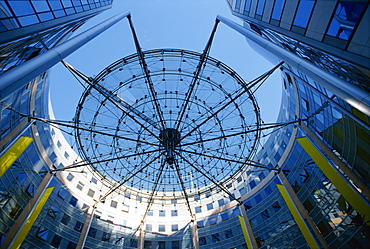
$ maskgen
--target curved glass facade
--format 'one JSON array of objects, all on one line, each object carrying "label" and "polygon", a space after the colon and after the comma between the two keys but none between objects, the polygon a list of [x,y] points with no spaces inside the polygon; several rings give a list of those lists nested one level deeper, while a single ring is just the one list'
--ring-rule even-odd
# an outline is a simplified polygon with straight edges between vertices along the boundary
[{"label": "curved glass facade", "polygon": [[[127,122],[129,115],[140,117],[155,128],[160,119],[155,114],[153,124],[146,120],[156,112],[154,100],[145,97],[144,89],[146,76],[139,62],[133,56],[131,64],[123,59],[112,65],[95,78],[106,87],[106,92],[127,101],[124,111],[116,111],[106,95],[94,95],[97,89],[90,88],[83,95],[73,125],[78,122],[76,134],[81,140],[79,146],[86,154],[84,159],[93,164],[89,151],[95,151],[95,157],[107,160],[108,165],[75,167],[83,161],[65,139],[59,128],[64,129],[63,123],[55,124],[50,104],[48,71],[1,102],[1,159],[23,137],[32,137],[33,141],[8,168],[1,168],[0,185],[0,241],[3,246],[17,243],[19,236],[24,236],[19,248],[255,248],[366,248],[369,243],[369,158],[370,144],[369,117],[365,115],[290,65],[282,64],[279,68],[282,79],[282,100],[277,124],[283,124],[270,132],[270,137],[249,158],[256,166],[243,167],[208,179],[198,171],[202,181],[184,177],[185,188],[181,188],[181,177],[175,177],[177,170],[171,169],[172,160],[179,160],[170,154],[169,148],[178,153],[175,129],[161,127],[155,135],[165,142],[154,142],[140,132],[130,135],[134,125]],[[176,110],[176,102],[168,102],[168,109],[164,108],[167,99],[186,100],[186,94],[181,95],[181,85],[174,89],[179,97],[161,88],[161,84],[177,81],[179,74],[189,86],[200,54],[177,50],[166,51],[145,51],[151,74],[157,76],[153,82],[159,106],[163,106],[164,121],[172,122],[170,110]],[[134,160],[127,160],[122,163],[121,172],[109,161],[111,152],[118,156],[134,156],[136,152],[129,143],[122,142],[121,136],[135,141],[135,147],[141,142],[154,143],[163,153],[163,159],[169,167],[166,179],[172,183],[157,183],[177,188],[164,191],[155,191],[156,181],[143,174],[131,186],[129,182],[116,186],[135,169]],[[183,116],[185,120],[203,109],[194,109],[205,101],[207,110],[218,106],[211,99],[226,99],[233,95],[227,89],[236,90],[242,80],[225,65],[209,57],[205,76],[199,80],[200,94],[190,100],[194,108]],[[324,53],[303,45],[294,51],[308,59],[339,76],[342,67],[335,63],[337,71],[333,70],[329,55],[322,60]],[[223,119],[212,121],[221,123],[224,134],[241,126],[249,113],[255,123],[257,113],[245,111],[242,103],[234,101],[231,112],[240,122],[222,123]],[[258,33],[281,46],[290,47],[295,41],[271,31],[253,25]],[[240,157],[240,151],[227,157],[244,144],[234,139],[232,146],[225,143],[222,152],[211,154],[216,161]],[[194,139],[210,139],[213,127],[222,127],[216,123],[200,132]],[[111,141],[104,138],[103,133],[110,129],[117,135]],[[83,134],[97,128],[102,136],[95,138],[94,133]],[[26,232],[26,223],[33,218],[35,223]],[[197,158],[192,164],[204,163],[209,159]],[[110,148],[125,148],[127,153],[122,154]],[[237,1],[239,10],[246,8],[245,2]],[[205,147],[204,150],[217,149],[216,143]],[[49,198],[45,194],[49,187],[53,187]],[[347,79],[356,85],[357,76]],[[110,121],[108,113],[119,117]],[[158,172],[152,167],[150,173],[157,176]],[[181,173],[185,175],[187,169],[184,164]],[[126,73],[126,78],[118,77],[121,72]],[[136,123],[140,130],[150,131]],[[210,95],[214,85],[216,95]],[[142,157],[142,165],[149,159]],[[266,10],[267,1],[260,9]],[[100,145],[104,147],[101,151],[97,150]],[[125,144],[116,147],[117,142]],[[66,37],[64,32],[59,38]]]}]

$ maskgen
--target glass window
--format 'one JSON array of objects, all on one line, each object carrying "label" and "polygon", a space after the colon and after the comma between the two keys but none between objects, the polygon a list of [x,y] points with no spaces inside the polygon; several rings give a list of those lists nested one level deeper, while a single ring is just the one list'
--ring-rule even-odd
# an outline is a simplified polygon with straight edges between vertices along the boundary
[{"label": "glass window", "polygon": [[259,0],[257,5],[256,14],[258,15],[262,15],[263,13],[264,8],[265,4],[265,0]]},{"label": "glass window", "polygon": [[225,205],[225,203],[224,199],[220,199],[219,201],[218,199],[218,205],[221,206]]},{"label": "glass window", "polygon": [[199,246],[203,246],[207,244],[206,237],[199,237]]},{"label": "glass window", "polygon": [[215,243],[220,241],[220,237],[219,233],[216,233],[211,235],[212,241],[212,243]]},{"label": "glass window", "polygon": [[195,212],[197,213],[201,213],[202,212],[201,207],[202,206],[199,206],[195,207]]},{"label": "glass window", "polygon": [[199,228],[204,227],[204,220],[199,220],[201,221],[197,221],[197,227]]},{"label": "glass window", "polygon": [[102,241],[109,242],[111,235],[111,234],[107,232],[103,232]]},{"label": "glass window", "polygon": [[295,16],[294,20],[293,25],[303,28],[306,28],[312,12],[316,0],[300,0]]},{"label": "glass window", "polygon": [[39,21],[36,15],[28,15],[30,16],[19,17],[18,19],[22,27],[28,26],[34,24],[39,23]]},{"label": "glass window", "polygon": [[236,10],[239,10],[240,9],[241,1],[242,0],[236,0],[235,7]]},{"label": "glass window", "polygon": [[266,194],[268,195],[272,193],[272,190],[270,186],[267,186],[265,189]]},{"label": "glass window", "polygon": [[149,210],[147,216],[153,216],[153,210]]},{"label": "glass window", "polygon": [[[38,14],[39,17],[41,22],[42,22],[54,19],[54,17],[52,13],[51,12],[48,12],[44,13]],[[59,140],[58,143],[60,144]],[[59,145],[58,147],[60,147]]]},{"label": "glass window", "polygon": [[225,229],[225,236],[226,238],[230,238],[233,237],[233,234],[231,229],[227,229],[226,231]]},{"label": "glass window", "polygon": [[62,217],[61,223],[67,226],[71,218],[69,215],[65,214],[64,213],[63,219]]},{"label": "glass window", "polygon": [[75,207],[77,204],[78,199],[73,196],[71,196],[71,198],[69,202],[69,204]]},{"label": "glass window", "polygon": [[124,197],[130,199],[131,197],[132,196],[128,193],[126,193],[125,192]]},{"label": "glass window", "polygon": [[12,8],[16,16],[21,16],[33,14],[35,13],[29,1],[27,0],[20,0],[16,1],[8,1],[8,2]]},{"label": "glass window", "polygon": [[61,188],[58,193],[58,196],[62,198],[63,199],[65,199],[67,194],[67,191],[63,188]]},{"label": "glass window", "polygon": [[78,221],[77,220],[74,228],[75,231],[81,232],[84,224],[82,222]]},{"label": "glass window", "polygon": [[87,195],[92,198],[94,197],[95,191],[90,189],[89,188]]},{"label": "glass window", "polygon": [[159,210],[159,216],[161,217],[165,217],[165,210]]},{"label": "glass window", "polygon": [[171,199],[171,204],[177,204],[177,199]]},{"label": "glass window", "polygon": [[117,208],[117,204],[118,204],[116,201],[112,200],[110,206],[114,208]]},{"label": "glass window", "polygon": [[252,0],[246,0],[245,6],[244,9],[245,12],[249,12],[250,11],[251,1]]},{"label": "glass window", "polygon": [[76,187],[77,187],[77,190],[78,188],[81,192],[84,186],[84,184],[83,183],[79,181]]},{"label": "glass window", "polygon": [[69,241],[68,246],[67,244],[67,249],[75,249],[77,246],[77,244],[73,242]]},{"label": "glass window", "polygon": [[49,3],[52,9],[54,10],[58,10],[62,9],[62,3],[61,5],[60,1],[51,0],[53,1],[49,1]]},{"label": "glass window", "polygon": [[47,237],[49,233],[49,230],[43,226],[41,226],[38,230],[37,234],[35,235],[39,238],[45,241],[47,240]]},{"label": "glass window", "polygon": [[53,11],[53,12],[56,18],[62,17],[66,15],[64,11],[65,10],[57,10]]},{"label": "glass window", "polygon": [[171,229],[173,231],[178,231],[178,224],[172,224]]},{"label": "glass window", "polygon": [[260,194],[257,194],[255,197],[256,203],[258,203],[262,201],[262,198]]},{"label": "glass window", "polygon": [[227,213],[225,212],[221,214],[221,220],[223,221],[228,219],[229,218]]},{"label": "glass window", "polygon": [[273,9],[271,18],[275,20],[276,20],[280,21],[283,9],[285,2],[285,0],[275,0],[274,6]]},{"label": "glass window", "polygon": [[146,224],[146,230],[147,232],[151,232],[152,230],[152,224]]},{"label": "glass window", "polygon": [[45,12],[50,10],[50,9],[46,1],[32,0],[32,4],[37,12]]},{"label": "glass window", "polygon": [[344,40],[348,40],[352,33],[355,26],[359,20],[364,9],[366,3],[344,2],[339,2],[334,15],[328,28],[327,35],[339,38]]},{"label": "glass window", "polygon": [[50,245],[55,247],[58,248],[62,240],[62,237],[56,234],[55,236],[54,234],[54,236],[50,244]]},{"label": "glass window", "polygon": [[96,228],[90,227],[88,234],[88,236],[92,237],[93,238],[97,237],[96,236],[97,230]]},{"label": "glass window", "polygon": [[217,221],[217,217],[210,217],[209,220],[209,224],[211,225],[216,224]]},{"label": "glass window", "polygon": [[180,249],[180,241],[172,241],[172,245],[171,243],[172,249]]},{"label": "glass window", "polygon": [[136,200],[141,202],[142,201],[142,197],[141,196],[137,196],[136,199]]},{"label": "glass window", "polygon": [[213,209],[213,203],[210,203],[205,206],[207,206],[207,210],[209,210]]},{"label": "glass window", "polygon": [[62,3],[65,8],[68,7],[72,7],[72,5],[71,0],[62,0]]},{"label": "glass window", "polygon": [[50,208],[48,213],[51,217],[55,219],[59,211],[59,208],[57,206],[53,205],[50,207]]},{"label": "glass window", "polygon": [[69,181],[72,181],[74,177],[70,172],[67,177],[68,182]]},{"label": "glass window", "polygon": [[239,191],[241,196],[247,193],[246,189],[244,188],[246,187],[242,187]]},{"label": "glass window", "polygon": [[96,180],[93,176],[91,179],[91,181],[92,183],[97,184],[97,178]]},{"label": "glass window", "polygon": [[161,232],[165,232],[165,225],[158,225],[158,231]]},{"label": "glass window", "polygon": [[178,216],[178,210],[171,210],[171,216]]}]

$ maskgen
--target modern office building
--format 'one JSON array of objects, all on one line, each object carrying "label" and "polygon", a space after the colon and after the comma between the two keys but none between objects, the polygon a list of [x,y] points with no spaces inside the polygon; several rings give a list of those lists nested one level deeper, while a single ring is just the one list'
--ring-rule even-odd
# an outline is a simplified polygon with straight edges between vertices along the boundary
[{"label": "modern office building", "polygon": [[[85,84],[86,89],[79,102],[74,120],[68,122],[56,121],[50,108],[48,67],[41,66],[41,72],[28,82],[10,73],[20,69],[26,70],[53,52],[77,44],[67,36],[89,18],[110,6],[110,1],[80,1],[47,1],[47,5],[38,6],[39,1],[0,1],[4,15],[0,20],[4,28],[1,38],[2,71],[0,75],[1,98],[0,221],[1,248],[276,248],[367,248],[370,242],[369,173],[370,165],[369,97],[369,77],[368,33],[360,31],[370,16],[367,2],[319,1],[278,1],[229,1],[232,12],[242,18],[244,25],[235,24],[220,16],[215,26],[226,24],[247,37],[247,42],[276,65],[272,70],[250,82],[245,82],[233,69],[208,55],[214,32],[202,53],[175,49],[141,50],[131,22],[137,52],[114,62],[91,79],[66,63],[66,67]],[[277,123],[269,125],[262,122],[253,92],[274,71],[282,74],[282,101]],[[316,11],[328,15],[326,29],[322,23],[311,29],[316,19],[324,18],[323,14],[316,16]],[[60,129],[75,136],[76,144],[68,144]],[[16,5],[21,3],[30,7],[28,12]],[[344,13],[354,13],[350,20],[343,18]],[[300,10],[313,9],[308,17]],[[270,137],[262,144],[260,139],[268,133]],[[1,78],[11,82],[5,88]],[[332,13],[326,12],[328,5],[332,6]]]}]

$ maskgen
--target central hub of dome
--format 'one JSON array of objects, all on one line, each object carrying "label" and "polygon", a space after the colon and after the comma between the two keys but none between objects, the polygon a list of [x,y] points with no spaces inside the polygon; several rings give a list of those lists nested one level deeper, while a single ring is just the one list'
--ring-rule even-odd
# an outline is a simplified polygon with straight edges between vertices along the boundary
[{"label": "central hub of dome", "polygon": [[181,136],[179,131],[176,129],[172,128],[168,128],[163,130],[162,131],[161,129],[159,138],[160,136],[162,146],[165,148],[167,155],[166,160],[168,164],[172,165],[174,163],[175,157],[174,159],[175,153],[175,149],[180,143]]}]

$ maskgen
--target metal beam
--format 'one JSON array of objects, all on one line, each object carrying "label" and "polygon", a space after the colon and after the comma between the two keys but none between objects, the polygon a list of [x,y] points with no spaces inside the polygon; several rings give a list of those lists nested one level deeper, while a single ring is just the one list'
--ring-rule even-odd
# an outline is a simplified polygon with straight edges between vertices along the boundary
[{"label": "metal beam", "polygon": [[314,143],[320,147],[320,148],[338,167],[357,187],[361,189],[362,193],[368,197],[370,200],[370,188],[361,180],[359,176],[354,173],[333,151],[308,127],[303,123],[300,123],[300,126],[302,129],[306,134]]},{"label": "metal beam", "polygon": [[290,184],[288,180],[283,172],[279,172],[279,177],[283,184],[284,188],[287,192],[290,198],[293,202],[295,206],[298,210],[301,216],[306,219],[311,229],[316,236],[323,247],[323,248],[328,249],[329,247],[326,242],[323,236],[318,230],[318,229],[301,202],[298,197],[293,188]]},{"label": "metal beam", "polygon": [[[29,219],[31,222],[34,217],[30,217],[36,215],[37,219],[38,213],[41,209],[39,211],[37,206],[44,206],[41,204],[45,204],[47,198],[50,193],[46,193],[46,195],[44,195],[52,179],[52,173],[47,173],[38,187],[36,193],[34,197],[30,199],[26,206],[21,213],[11,228],[9,229],[1,246],[1,248],[10,248],[18,242],[21,237],[19,237],[20,233],[25,231],[24,228]],[[28,230],[27,233],[22,235],[27,236]],[[50,188],[48,192],[52,192]]]},{"label": "metal beam", "polygon": [[182,107],[182,109],[178,119],[176,122],[176,127],[177,131],[180,127],[180,124],[183,117],[186,111],[187,106],[191,97],[196,84],[202,71],[204,63],[205,63],[211,47],[214,36],[215,33],[219,22],[220,21],[216,19],[216,21],[212,31],[211,35],[201,56],[199,62],[197,66],[196,71],[188,90],[186,94],[187,96],[185,101]]},{"label": "metal beam", "polygon": [[248,217],[244,205],[239,205],[239,209],[241,213],[241,215],[239,219],[241,224],[242,228],[246,243],[247,243],[248,249],[258,249],[258,246],[254,236],[252,228]]},{"label": "metal beam", "polygon": [[367,115],[370,116],[370,93],[332,74],[308,61],[285,49],[275,44],[252,31],[226,18],[219,15],[217,19],[255,43],[264,49],[271,53],[291,66],[295,68],[309,77],[351,105]]},{"label": "metal beam", "polygon": [[84,247],[88,233],[92,223],[93,217],[96,207],[95,205],[90,208],[92,209],[91,213],[88,213],[82,230],[80,236],[78,243],[76,247],[77,249],[81,249],[84,248]]},{"label": "metal beam", "polygon": [[11,94],[15,91],[24,86],[37,77],[68,56],[100,34],[121,20],[129,15],[129,12],[125,12],[112,17],[71,39],[66,41],[59,45],[16,67],[11,69],[0,75],[0,99],[3,99]]}]

